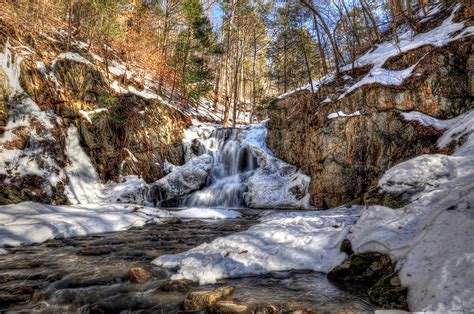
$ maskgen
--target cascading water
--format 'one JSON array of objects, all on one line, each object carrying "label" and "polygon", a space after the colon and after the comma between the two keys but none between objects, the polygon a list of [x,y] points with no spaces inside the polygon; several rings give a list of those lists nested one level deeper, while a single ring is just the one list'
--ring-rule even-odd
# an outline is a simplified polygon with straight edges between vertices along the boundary
[{"label": "cascading water", "polygon": [[200,207],[240,207],[244,205],[243,200],[243,194],[246,188],[244,183],[258,166],[257,161],[248,148],[241,146],[238,138],[241,130],[229,128],[221,128],[213,131],[207,139],[200,139],[199,154],[208,154],[212,156],[213,162],[211,171],[204,188],[189,195],[181,202],[181,206]]}]

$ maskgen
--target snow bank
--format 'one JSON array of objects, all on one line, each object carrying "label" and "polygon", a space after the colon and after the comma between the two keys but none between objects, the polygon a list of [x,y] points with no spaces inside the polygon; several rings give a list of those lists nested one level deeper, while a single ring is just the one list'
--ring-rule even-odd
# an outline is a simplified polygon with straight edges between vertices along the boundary
[{"label": "snow bank", "polygon": [[[6,245],[13,246],[26,245],[43,242],[55,238],[64,238],[125,230],[132,227],[141,226],[148,223],[160,223],[159,218],[167,218],[172,217],[202,219],[221,219],[238,217],[239,213],[233,211],[216,209],[212,210],[190,209],[183,211],[171,212],[154,208],[135,205],[115,204],[95,204],[68,206],[59,206],[47,205],[30,202],[24,202],[16,205],[0,206],[0,248]],[[0,249],[0,254],[8,254],[6,250]]]},{"label": "snow bank", "polygon": [[344,260],[347,255],[339,251],[339,244],[345,237],[349,228],[359,216],[361,207],[355,207],[351,209],[341,207],[334,210],[314,212],[289,212],[274,214],[263,218],[261,223],[252,227],[246,231],[219,238],[210,243],[206,243],[186,252],[174,255],[164,255],[151,262],[156,265],[170,268],[179,267],[178,273],[172,276],[172,279],[188,279],[197,281],[201,284],[215,283],[217,279],[255,275],[276,271],[282,271],[294,269],[308,269],[326,272]]},{"label": "snow bank", "polygon": [[474,110],[457,118],[444,121],[411,112],[405,116],[415,117],[421,121],[448,129],[438,142],[438,147],[443,147],[453,140],[465,139],[464,144],[456,149],[455,153],[451,156],[437,154],[420,156],[400,164],[388,170],[378,184],[384,191],[394,194],[403,195],[413,202],[407,206],[396,210],[381,206],[368,207],[354,227],[349,237],[356,252],[376,251],[388,254],[396,261],[402,285],[408,287],[408,303],[411,310],[418,311],[469,311],[474,309],[474,238],[474,212],[472,206],[474,200]]},{"label": "snow bank", "polygon": [[266,144],[267,129],[264,123],[252,125],[244,129],[241,135],[241,145],[248,148],[257,159],[259,168],[247,179],[247,191],[243,194],[245,202],[249,207],[258,208],[310,208],[310,195],[308,190],[310,183],[310,177],[306,175],[296,167],[286,163],[276,158]]}]

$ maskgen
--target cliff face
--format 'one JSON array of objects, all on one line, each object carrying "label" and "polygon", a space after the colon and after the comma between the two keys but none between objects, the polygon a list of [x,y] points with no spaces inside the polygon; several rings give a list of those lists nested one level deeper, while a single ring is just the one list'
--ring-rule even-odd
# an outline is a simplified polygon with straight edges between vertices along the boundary
[{"label": "cliff face", "polygon": [[183,164],[184,158],[181,142],[184,130],[190,123],[190,118],[164,101],[143,86],[153,80],[137,69],[126,69],[117,58],[108,60],[109,72],[103,58],[87,50],[81,42],[74,40],[68,48],[64,43],[64,39],[59,31],[53,38],[47,36],[35,38],[24,38],[11,27],[0,22],[1,29],[0,36],[0,164],[0,205],[29,200],[38,202],[62,204],[68,202],[63,191],[69,180],[63,170],[70,164],[65,149],[68,125],[74,124],[79,130],[81,145],[92,161],[102,181],[116,180],[122,175],[138,175],[149,181],[154,181],[164,176],[162,164],[166,161],[176,164]]},{"label": "cliff face", "polygon": [[[313,205],[320,208],[330,208],[362,197],[372,186],[376,185],[378,178],[390,167],[416,155],[437,152],[435,141],[443,132],[412,121],[406,121],[400,113],[407,111],[419,111],[437,118],[448,119],[474,108],[473,63],[474,54],[470,39],[456,40],[443,47],[423,46],[389,58],[382,67],[393,72],[414,66],[413,72],[399,85],[388,86],[379,84],[369,84],[361,86],[341,97],[341,92],[347,84],[352,84],[368,74],[371,66],[361,67],[346,71],[341,77],[319,87],[317,93],[313,94],[309,91],[299,91],[284,98],[273,101],[268,107],[268,145],[278,157],[301,168],[312,177],[311,192]],[[350,116],[337,115],[340,111]],[[438,153],[450,153],[446,150]]]}]

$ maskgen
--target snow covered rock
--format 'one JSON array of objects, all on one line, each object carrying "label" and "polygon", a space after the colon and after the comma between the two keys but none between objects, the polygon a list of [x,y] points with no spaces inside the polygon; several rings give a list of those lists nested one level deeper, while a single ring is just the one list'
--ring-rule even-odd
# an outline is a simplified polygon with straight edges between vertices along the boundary
[{"label": "snow covered rock", "polygon": [[472,128],[474,121],[474,112],[472,111],[449,121],[436,121],[450,126],[438,142],[440,149],[454,140],[463,139],[464,144],[457,148],[452,156],[440,155],[427,155],[411,159],[390,169],[380,181],[381,188],[390,193],[405,193],[410,196],[411,203],[403,208],[396,210],[381,206],[372,206],[363,212],[362,216],[353,227],[348,237],[352,243],[355,252],[375,251],[387,254],[396,262],[402,286],[408,287],[408,304],[411,311],[463,311],[474,308],[474,244],[472,240],[474,233],[474,220],[472,204],[474,204],[474,135]]},{"label": "snow covered rock", "polygon": [[158,202],[165,200],[173,199],[184,195],[199,189],[204,185],[211,169],[213,158],[209,155],[205,154],[193,158],[183,165],[181,166],[176,166],[172,172],[151,185],[151,193],[150,197]]},{"label": "snow covered rock", "polygon": [[345,259],[346,255],[340,251],[340,243],[346,237],[350,227],[360,215],[361,207],[355,206],[351,209],[343,207],[326,211],[302,212],[287,212],[274,214],[264,217],[260,223],[245,231],[227,236],[199,246],[186,252],[174,255],[166,255],[155,259],[152,263],[159,266],[170,268],[178,267],[178,273],[172,276],[172,279],[187,279],[206,284],[215,283],[218,279],[262,274],[274,271],[282,271],[294,269],[310,269],[316,271],[327,272]]}]

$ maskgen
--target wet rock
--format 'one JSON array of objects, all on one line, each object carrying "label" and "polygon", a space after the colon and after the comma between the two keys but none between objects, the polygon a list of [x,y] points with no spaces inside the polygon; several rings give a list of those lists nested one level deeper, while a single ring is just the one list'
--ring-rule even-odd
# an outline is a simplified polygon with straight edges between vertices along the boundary
[{"label": "wet rock", "polygon": [[227,287],[222,287],[217,289],[213,291],[198,291],[192,292],[188,295],[184,301],[183,306],[186,311],[193,311],[202,310],[210,307],[214,305],[219,301],[231,296],[233,293],[234,288],[229,286],[225,286]]},{"label": "wet rock", "polygon": [[394,268],[389,256],[384,254],[373,252],[368,253],[354,254],[343,262],[341,265],[335,267],[328,273],[327,277],[332,280],[355,282],[371,285],[375,284],[380,278],[393,272]]},{"label": "wet rock", "polygon": [[176,217],[168,217],[166,218],[161,218],[160,220],[165,223],[170,224],[181,224],[182,222],[182,220]]},{"label": "wet rock", "polygon": [[252,313],[252,307],[244,303],[238,301],[232,300],[221,300],[223,301],[219,301],[212,307],[211,311],[215,313],[224,313],[228,314],[241,313]]},{"label": "wet rock", "polygon": [[6,307],[12,304],[25,303],[29,301],[30,300],[30,296],[28,295],[19,295],[5,294],[0,292],[0,308]]},{"label": "wet rock", "polygon": [[183,279],[181,280],[169,280],[162,284],[158,289],[162,291],[171,292],[188,292],[192,287],[196,285],[196,283],[190,280]]},{"label": "wet rock", "polygon": [[368,290],[368,294],[372,301],[383,307],[392,308],[408,309],[407,300],[407,288],[402,287],[398,274],[394,273],[382,278],[374,285]]},{"label": "wet rock", "polygon": [[42,294],[44,293],[38,292],[33,292],[33,295],[32,293],[30,301],[33,302],[38,302],[43,301],[47,299],[46,295]]},{"label": "wet rock", "polygon": [[104,247],[106,246],[101,247],[95,246],[91,246],[81,249],[78,253],[79,255],[90,256],[95,256],[106,255],[111,253],[115,250],[113,248],[109,247]]},{"label": "wet rock", "polygon": [[352,245],[349,239],[344,239],[341,243],[340,247],[340,251],[345,253],[349,256],[353,254],[354,253],[352,249]]},{"label": "wet rock", "polygon": [[130,268],[130,269],[127,276],[130,281],[136,283],[144,283],[148,281],[151,277],[151,275],[149,272],[142,268],[138,267],[133,267],[135,268]]},{"label": "wet rock", "polygon": [[279,305],[271,304],[263,304],[265,305],[260,305],[255,312],[255,314],[273,314],[280,313],[282,309],[283,308]]}]

